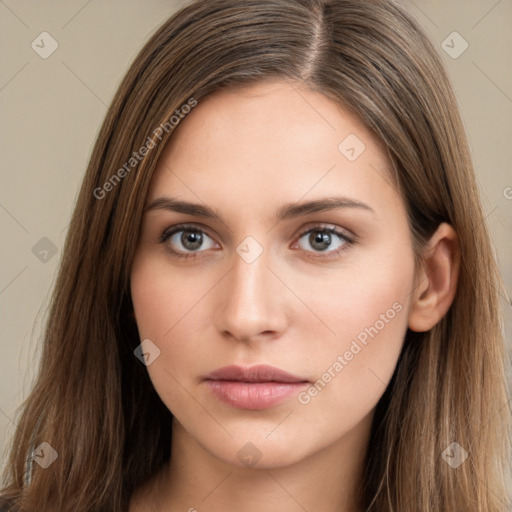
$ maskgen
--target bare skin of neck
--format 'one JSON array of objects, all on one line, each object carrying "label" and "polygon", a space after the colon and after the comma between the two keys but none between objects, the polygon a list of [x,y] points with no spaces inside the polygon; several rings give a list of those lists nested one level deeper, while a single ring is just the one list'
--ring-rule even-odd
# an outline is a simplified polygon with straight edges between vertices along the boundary
[{"label": "bare skin of neck", "polygon": [[300,512],[318,510],[325,512],[361,512],[357,504],[356,493],[363,467],[373,414],[370,414],[352,431],[332,445],[290,466],[266,468],[235,466],[215,458],[194,440],[186,430],[175,420],[173,429],[172,456],[169,462],[149,481],[134,492],[128,512],[203,512],[226,512],[233,510],[240,512],[258,512],[278,509],[283,512]]}]

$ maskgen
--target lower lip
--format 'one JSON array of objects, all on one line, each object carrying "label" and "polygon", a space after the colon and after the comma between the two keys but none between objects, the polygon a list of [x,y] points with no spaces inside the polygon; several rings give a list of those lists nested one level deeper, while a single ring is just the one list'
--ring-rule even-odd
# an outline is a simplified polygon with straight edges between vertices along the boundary
[{"label": "lower lip", "polygon": [[208,380],[206,382],[209,388],[214,395],[223,402],[235,408],[255,410],[259,410],[272,407],[286,400],[308,385],[308,382],[287,383],[275,382],[270,382],[252,383],[236,381]]}]

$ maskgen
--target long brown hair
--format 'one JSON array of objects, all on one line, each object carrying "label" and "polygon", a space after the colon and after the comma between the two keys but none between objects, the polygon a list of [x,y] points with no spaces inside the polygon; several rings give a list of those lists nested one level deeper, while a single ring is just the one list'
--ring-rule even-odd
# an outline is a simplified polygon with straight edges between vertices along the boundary
[{"label": "long brown hair", "polygon": [[[39,371],[32,391],[21,407],[1,493],[12,511],[126,511],[133,491],[152,476],[170,456],[172,416],[154,390],[146,370],[133,353],[140,341],[132,313],[129,278],[146,192],[161,152],[173,130],[156,131],[182,106],[227,86],[246,86],[263,80],[284,79],[320,92],[354,112],[387,147],[407,209],[417,255],[440,222],[449,222],[459,235],[462,256],[457,295],[447,315],[428,333],[408,333],[393,379],[377,407],[362,489],[361,509],[376,512],[406,511],[425,512],[503,512],[509,508],[504,479],[510,452],[510,429],[504,368],[505,353],[498,296],[501,286],[480,202],[467,141],[452,89],[438,54],[418,24],[393,0],[202,0],[189,4],[164,23],[139,53],[119,87],[97,138],[71,221],[44,336]],[[49,468],[25,465],[34,447],[46,441],[59,455]],[[454,470],[441,455],[455,441],[469,453],[468,459]],[[151,150],[119,179],[111,179],[141,147],[151,144]]]}]

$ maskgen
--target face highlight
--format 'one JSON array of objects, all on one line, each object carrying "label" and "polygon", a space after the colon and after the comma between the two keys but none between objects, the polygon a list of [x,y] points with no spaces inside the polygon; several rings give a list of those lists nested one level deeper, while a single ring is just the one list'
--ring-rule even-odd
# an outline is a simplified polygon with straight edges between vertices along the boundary
[{"label": "face highlight", "polygon": [[148,192],[139,241],[131,273],[131,292],[141,341],[148,338],[161,352],[147,368],[154,387],[177,421],[177,431],[210,457],[242,467],[249,456],[260,468],[290,465],[332,447],[357,443],[368,431],[374,409],[394,371],[406,331],[415,271],[411,237],[404,205],[390,178],[390,164],[381,143],[357,118],[321,94],[278,81],[236,90],[224,89],[206,98],[184,119],[163,152]]}]

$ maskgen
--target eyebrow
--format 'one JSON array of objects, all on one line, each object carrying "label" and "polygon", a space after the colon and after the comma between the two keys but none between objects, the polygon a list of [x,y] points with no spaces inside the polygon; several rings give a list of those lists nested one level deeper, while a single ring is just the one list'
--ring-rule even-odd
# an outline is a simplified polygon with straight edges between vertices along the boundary
[{"label": "eyebrow", "polygon": [[[329,211],[341,208],[354,208],[376,213],[368,204],[346,197],[330,197],[322,199],[299,203],[290,203],[285,205],[279,209],[276,215],[276,220],[284,220],[309,214]],[[151,201],[144,209],[145,212],[157,210],[165,210],[218,220],[224,222],[219,212],[201,204],[187,202],[164,196]]]}]

